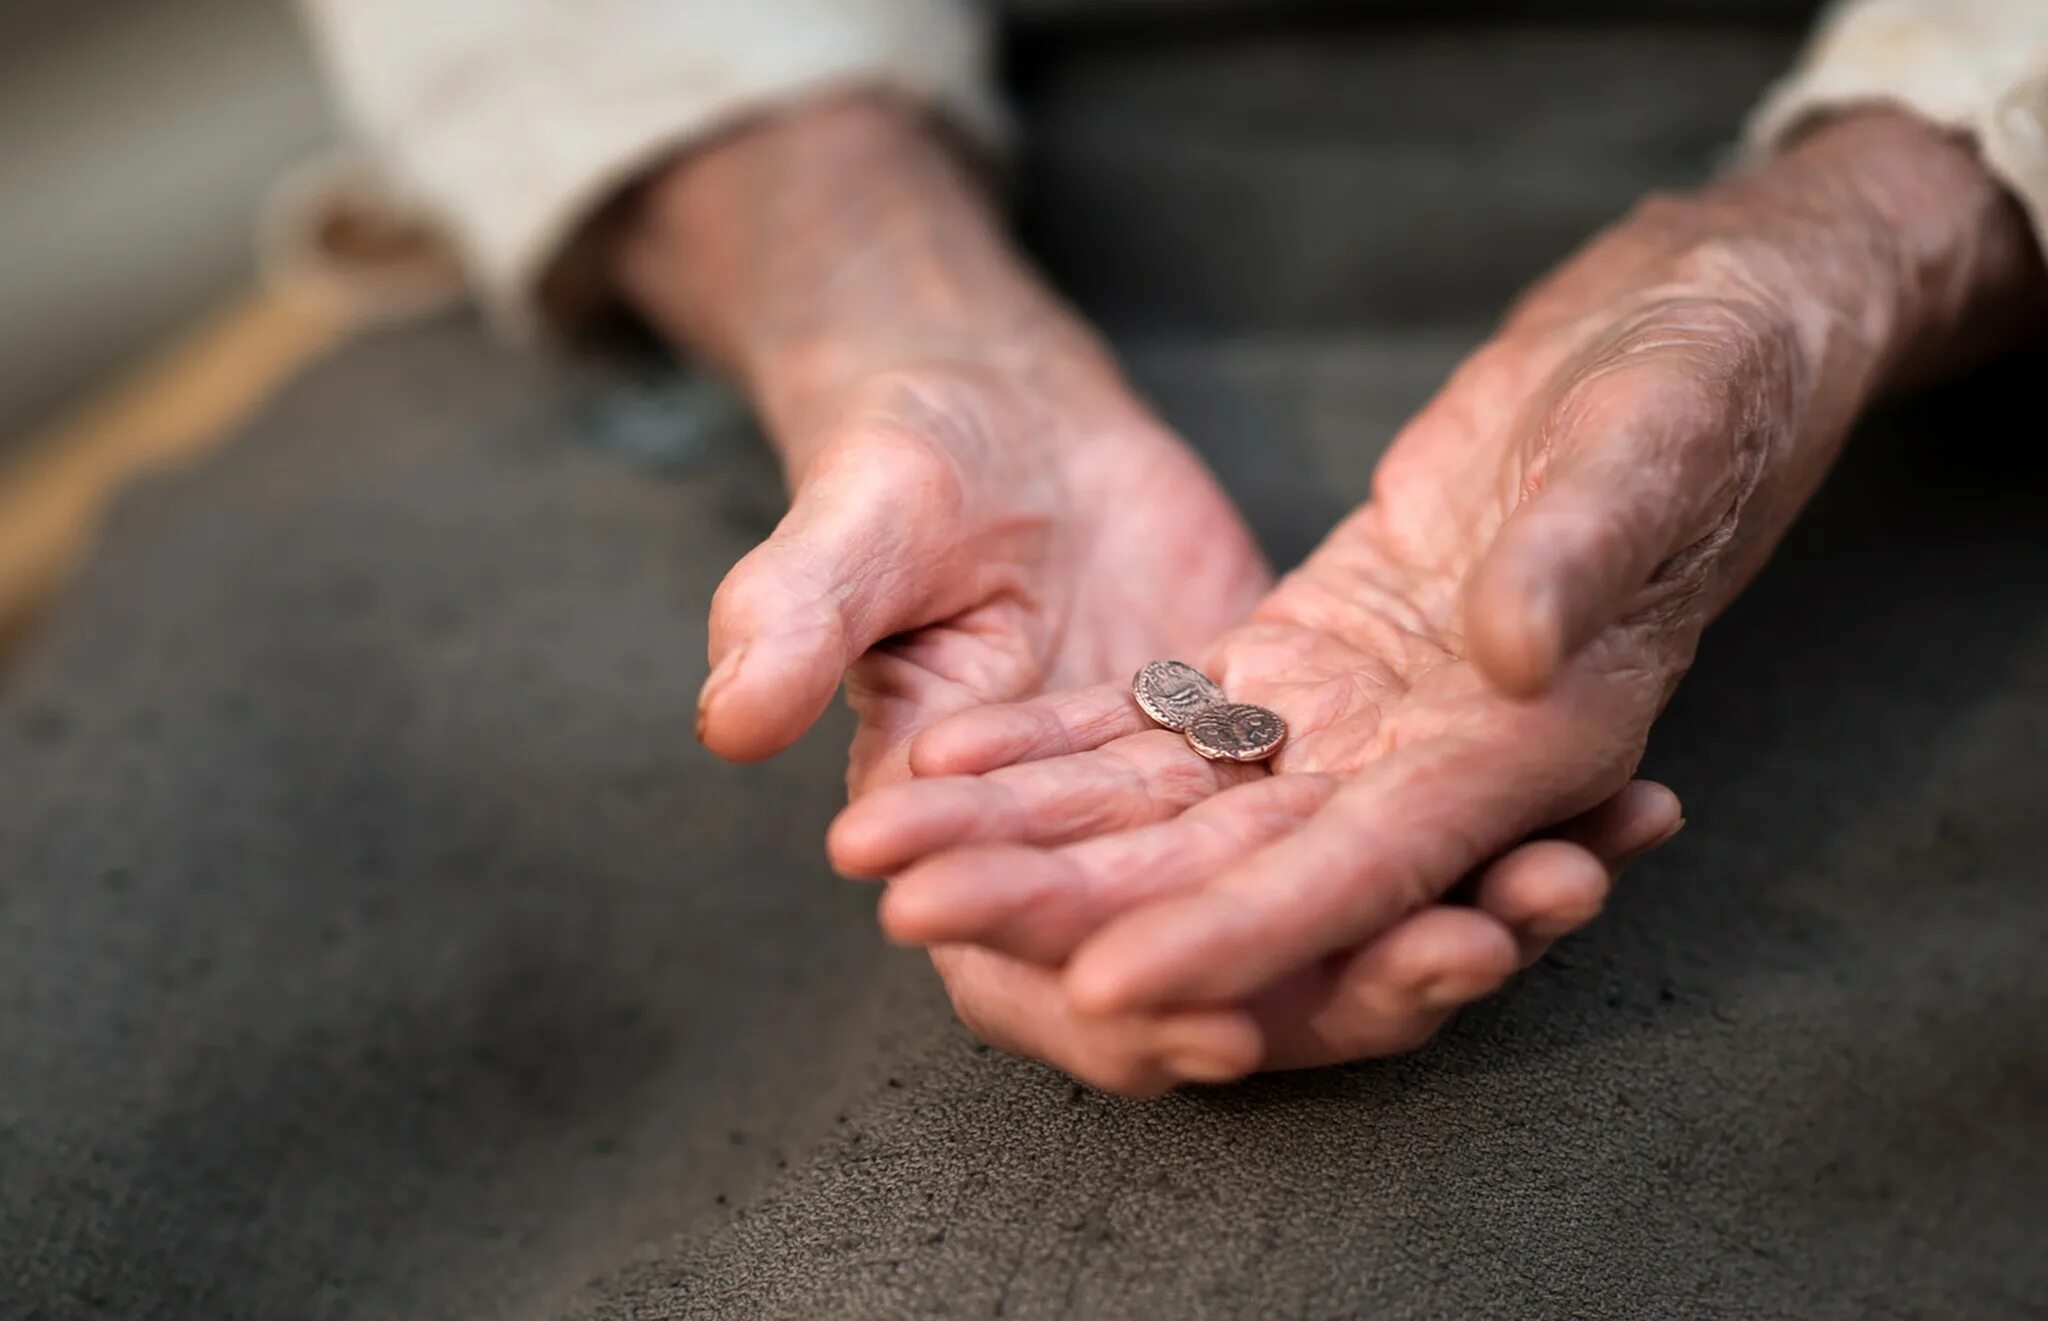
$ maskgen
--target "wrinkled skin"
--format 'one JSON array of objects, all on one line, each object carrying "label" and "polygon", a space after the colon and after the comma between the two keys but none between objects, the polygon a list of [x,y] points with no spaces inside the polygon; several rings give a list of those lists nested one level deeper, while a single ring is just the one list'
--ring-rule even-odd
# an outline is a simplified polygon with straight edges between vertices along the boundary
[{"label": "wrinkled skin", "polygon": [[1161,649],[1196,650],[1245,616],[1270,585],[1270,575],[1240,518],[1198,459],[1141,409],[1104,366],[1089,380],[1042,393],[999,369],[949,364],[864,379],[799,477],[792,512],[770,539],[733,569],[712,603],[713,651],[721,656],[702,703],[704,735],[714,748],[741,757],[761,752],[763,732],[806,728],[844,682],[860,721],[848,775],[854,794],[901,773],[909,736],[945,713],[1128,672]]},{"label": "wrinkled skin", "polygon": [[[755,756],[761,731],[809,724],[794,697],[821,709],[841,677],[859,718],[848,781],[856,798],[906,777],[912,737],[946,715],[1128,674],[1157,654],[1197,654],[1251,611],[1271,582],[1241,522],[1204,468],[1108,375],[1056,394],[1057,408],[998,373],[950,366],[862,380],[858,400],[802,472],[789,519],[730,575],[713,604],[714,645],[742,658],[706,684],[703,734],[720,751]],[[1513,969],[1533,925],[1561,932],[1597,912],[1612,866],[1675,828],[1677,807],[1669,792],[1646,787],[1579,832],[1587,848],[1556,841],[1505,866],[1487,896],[1495,915],[1468,908],[1429,914],[1358,966],[1344,1011],[1314,1007],[1350,1043],[1419,1041],[1451,1005],[1420,1002],[1415,987],[1449,978],[1462,1002],[1494,988]],[[991,1039],[1129,1092],[1150,1093],[1187,1079],[1234,1077],[1263,1046],[1239,1015],[1076,1015],[1031,958],[964,946],[933,951],[964,1017]],[[1273,1032],[1310,1012],[1273,1002],[1265,1018]],[[1163,811],[1177,800],[1165,793],[1130,811]],[[1085,425],[1098,398],[1111,425]]]},{"label": "wrinkled skin", "polygon": [[[977,192],[912,115],[854,100],[752,131],[688,164],[658,192],[621,269],[653,320],[738,373],[768,420],[796,492],[790,517],[718,592],[699,737],[741,760],[772,754],[810,726],[843,676],[860,720],[849,773],[855,800],[829,840],[842,870],[893,877],[882,919],[896,938],[929,945],[964,1020],[991,1040],[1127,1094],[1404,1049],[1598,911],[1621,864],[1678,829],[1676,799],[1628,778],[1705,625],[1764,561],[1880,381],[1915,362],[1929,333],[1981,316],[1976,289],[2036,271],[2023,227],[1966,152],[1920,126],[1879,114],[1828,129],[1749,178],[1637,211],[1526,300],[1386,455],[1370,501],[1272,591],[1243,527],[1200,464],[1133,399],[1097,342],[1009,252]],[[1126,690],[1137,664],[1168,654],[1200,662],[1238,698],[1280,710],[1292,737],[1268,766],[1213,765],[1141,719]],[[1463,880],[1471,906],[1442,902]]]},{"label": "wrinkled skin", "polygon": [[[1530,319],[1482,351],[1392,446],[1371,499],[1243,622],[1198,656],[1234,697],[1274,708],[1289,722],[1289,742],[1262,768],[1213,765],[1138,714],[1125,682],[956,717],[923,734],[911,754],[922,779],[872,794],[847,811],[832,839],[843,866],[897,877],[883,910],[891,934],[916,942],[972,942],[1066,970],[1063,986],[1079,1009],[1095,1014],[1236,1003],[1382,932],[1533,831],[1592,809],[1621,790],[1750,542],[1774,534],[1749,522],[1759,478],[1801,444],[1832,448],[1846,418],[1802,415],[1782,353],[1720,295],[1660,293],[1600,318]],[[1355,1040],[1292,1036],[1263,1043],[1244,1066],[1321,1062],[1360,1054]],[[1070,849],[1129,823],[1141,823],[1103,885],[1076,876]],[[1475,986],[1497,984],[1513,963],[1475,944],[1457,970]]]},{"label": "wrinkled skin", "polygon": [[[907,412],[865,415],[827,448],[802,481],[790,521],[730,576],[713,608],[715,632],[749,640],[742,665],[710,684],[706,718],[758,729],[770,713],[747,713],[738,684],[756,684],[762,703],[783,703],[812,682],[822,705],[842,664],[859,723],[849,779],[855,796],[889,808],[888,786],[906,775],[916,734],[950,713],[1111,677],[1112,711],[1069,713],[1060,737],[1086,740],[1101,719],[1126,719],[1128,675],[1147,657],[1200,653],[1252,610],[1267,581],[1236,516],[1185,449],[1143,418],[1118,435],[1064,429],[1079,410],[1071,394],[1056,420],[1029,398],[999,401],[955,377],[950,395],[925,377]],[[1525,936],[1479,911],[1434,913],[1361,965],[1358,1003],[1397,981],[1396,1006],[1336,1014],[1344,1043],[1418,1041],[1450,1006],[1494,989],[1516,965]],[[1610,863],[1670,833],[1678,810],[1667,792],[1643,789],[1580,834],[1605,852],[1552,843],[1503,871],[1490,897],[1507,917],[1561,929],[1591,917],[1604,896]],[[994,1038],[1060,1060],[1113,1025],[1066,1011],[1056,1031],[1036,1019],[1061,1001],[1047,983],[1042,950],[949,948],[935,954],[966,1016]],[[1114,1025],[1117,1050],[1091,1045],[1075,1054],[1076,1070],[1134,1092],[1189,1078],[1235,1076],[1268,1052],[1242,1014],[1212,1014],[1151,1025],[1147,1015]],[[1091,822],[1154,820],[1257,771],[1202,762],[1175,736],[1154,738],[1148,774],[1131,781],[1084,776],[1050,788],[1061,800],[1087,799]],[[823,563],[856,566],[858,578],[792,606],[785,585],[819,580],[818,547],[849,547]],[[1450,1003],[1422,1005],[1414,988],[1447,979],[1460,993]],[[964,418],[1020,425],[993,437],[961,425]],[[1591,809],[1621,789],[1626,773],[1573,807]],[[905,525],[904,508],[933,511],[927,522]],[[1273,1031],[1291,1031],[1277,1008],[1266,1016]],[[868,868],[841,846],[840,861],[855,871]],[[1575,814],[1562,812],[1530,819],[1529,829]],[[897,596],[897,572],[921,594]],[[822,527],[813,511],[846,523]],[[1526,828],[1488,851],[1502,853]],[[967,885],[984,878],[970,862]]]}]

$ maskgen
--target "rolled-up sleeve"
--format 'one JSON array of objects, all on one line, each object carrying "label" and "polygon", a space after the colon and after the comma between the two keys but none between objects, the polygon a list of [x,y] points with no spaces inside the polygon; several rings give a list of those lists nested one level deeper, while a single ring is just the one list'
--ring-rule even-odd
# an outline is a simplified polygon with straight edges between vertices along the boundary
[{"label": "rolled-up sleeve", "polygon": [[517,331],[534,325],[537,287],[568,241],[620,188],[673,152],[750,114],[795,99],[843,88],[882,87],[929,105],[971,137],[993,142],[1003,131],[988,72],[986,16],[969,0],[340,0],[302,0],[327,65],[362,143],[392,188],[451,237],[478,294],[503,323]]},{"label": "rolled-up sleeve", "polygon": [[1765,102],[1750,125],[1751,146],[1768,150],[1819,117],[1858,105],[1891,104],[1973,138],[1986,164],[2024,204],[2038,234],[2048,246],[2048,0],[1845,0],[1830,11],[1801,63]]}]

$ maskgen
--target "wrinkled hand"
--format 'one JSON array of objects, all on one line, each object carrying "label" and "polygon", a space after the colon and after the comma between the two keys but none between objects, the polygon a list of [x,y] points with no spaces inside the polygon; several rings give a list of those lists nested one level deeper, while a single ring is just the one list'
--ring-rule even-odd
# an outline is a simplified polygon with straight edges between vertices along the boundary
[{"label": "wrinkled hand", "polygon": [[[1152,1096],[1185,1082],[1224,1082],[1259,1069],[1298,1068],[1407,1050],[1425,1042],[1456,1008],[1484,996],[1598,913],[1623,865],[1674,835],[1681,824],[1677,799],[1663,786],[1634,781],[1606,804],[1487,865],[1471,885],[1471,904],[1432,903],[1354,948],[1337,952],[1235,1003],[1190,1010],[1096,1012],[1078,1008],[1053,961],[1091,924],[1132,904],[1180,889],[1256,842],[1300,823],[1321,799],[1321,788],[1304,778],[1274,777],[1242,797],[1217,796],[1218,810],[1196,832],[1175,829],[1209,804],[1145,828],[1107,833],[1057,848],[965,848],[911,873],[910,889],[894,881],[885,904],[885,923],[900,939],[928,941],[961,1019],[986,1040],[1012,1052],[1040,1058],[1097,1087],[1132,1096]],[[974,940],[954,940],[947,931],[977,931]],[[860,846],[841,842],[840,857]],[[960,911],[940,913],[951,899]]]},{"label": "wrinkled hand", "polygon": [[[1647,204],[1532,294],[1389,449],[1367,503],[1241,625],[1195,659],[1239,699],[1280,711],[1292,736],[1270,764],[1249,768],[1209,764],[1138,714],[1123,676],[1092,689],[961,714],[926,731],[909,750],[920,780],[887,788],[852,806],[834,829],[834,854],[848,870],[897,875],[884,902],[884,923],[899,940],[983,949],[1037,965],[1076,1022],[1136,1015],[1208,1027],[1221,1065],[1195,1077],[1337,1059],[1414,1044],[1412,1032],[1377,1041],[1315,1031],[1314,1005],[1341,980],[1345,950],[1374,950],[1459,881],[1528,833],[1587,811],[1623,787],[1706,625],[1759,567],[1831,462],[1850,423],[1889,372],[1911,367],[1932,329],[1954,325],[1990,261],[1967,221],[2000,213],[1995,188],[1962,207],[1929,191],[1943,171],[1966,183],[1975,164],[1944,138],[1887,115],[1826,128],[1768,168],[1694,198]],[[1451,1002],[1499,969],[1474,945],[1465,982],[1440,990]]]},{"label": "wrinkled hand", "polygon": [[746,760],[777,751],[810,726],[844,681],[859,720],[849,780],[856,792],[898,772],[909,736],[946,713],[1100,678],[1134,666],[1161,647],[1194,648],[1246,615],[1270,580],[1249,533],[1204,466],[1141,408],[1103,363],[1085,361],[1059,369],[959,362],[882,372],[857,381],[846,405],[792,447],[813,456],[796,473],[792,508],[772,537],[733,568],[713,600],[710,649],[714,664],[700,707],[699,737],[723,755]]},{"label": "wrinkled hand", "polygon": [[[748,387],[792,486],[792,507],[772,536],[733,569],[714,598],[698,736],[718,754],[747,761],[777,753],[816,722],[844,680],[859,717],[850,777],[855,790],[900,771],[911,733],[948,712],[1096,679],[1143,660],[1158,645],[1193,647],[1243,618],[1271,581],[1248,531],[1205,467],[1131,395],[1099,341],[1012,251],[987,198],[921,116],[887,101],[854,97],[765,122],[687,160],[648,190],[622,256],[624,277],[652,318],[692,351],[721,361]],[[1181,586],[1191,607],[1168,606]]]},{"label": "wrinkled hand", "polygon": [[[906,776],[911,737],[947,714],[1124,675],[1155,655],[1195,651],[1246,617],[1271,581],[1241,522],[1203,466],[1131,395],[1098,342],[1010,253],[985,202],[918,118],[886,103],[854,99],[764,124],[691,159],[648,191],[622,250],[621,279],[645,312],[683,346],[723,362],[744,381],[765,418],[796,495],[776,534],[735,568],[716,596],[698,735],[722,755],[749,760],[786,747],[818,717],[843,679],[860,720],[848,777],[855,795]],[[1369,998],[1439,978],[1438,955],[1463,938],[1510,950],[1567,926],[1599,901],[1612,865],[1676,819],[1669,793],[1650,789],[1581,824],[1581,844],[1552,841],[1504,862],[1473,908],[1437,916],[1365,963],[1350,983]],[[986,951],[935,952],[962,1014],[995,1040],[1057,1060],[1118,1061],[1125,1087],[1157,1087],[1217,1066],[1212,1032],[1166,1033],[1146,1019],[1075,1021],[1037,967]],[[1392,1031],[1377,1009],[1355,1031]],[[1157,1063],[1170,1053],[1192,1063],[1176,1075]]]},{"label": "wrinkled hand", "polygon": [[[949,714],[1128,674],[1151,656],[1196,651],[1248,614],[1268,580],[1241,524],[1202,466],[1111,381],[1098,394],[1018,390],[1000,373],[945,370],[867,382],[881,391],[842,427],[801,477],[792,510],[774,536],[732,571],[713,605],[713,649],[735,659],[707,684],[701,733],[718,750],[747,753],[799,732],[831,694],[842,670],[858,723],[849,776],[856,797],[907,777],[913,736]],[[1668,790],[1642,785],[1556,839],[1502,859],[1474,894],[1478,907],[1426,911],[1319,983],[1267,999],[1255,1016],[1268,1034],[1319,1035],[1348,1043],[1419,1040],[1450,1008],[1497,986],[1522,957],[1598,911],[1614,869],[1676,828],[1677,807]],[[959,949],[933,952],[963,1018],[990,1038],[1137,1092],[1244,1071],[1248,1037],[1236,1014],[1160,1024],[1145,1014],[1077,1021],[1030,959]],[[1175,801],[1167,788],[1132,806],[1107,785],[1096,806],[1137,816]],[[1076,425],[1103,412],[1112,399],[1121,427]],[[1095,796],[1098,786],[1069,783],[1066,791]]]}]

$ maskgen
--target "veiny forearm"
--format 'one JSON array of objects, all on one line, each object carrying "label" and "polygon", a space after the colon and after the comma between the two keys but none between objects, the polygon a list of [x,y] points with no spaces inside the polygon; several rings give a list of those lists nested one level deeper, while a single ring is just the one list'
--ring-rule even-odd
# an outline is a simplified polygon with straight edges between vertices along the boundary
[{"label": "veiny forearm", "polygon": [[808,411],[829,404],[837,390],[868,373],[948,361],[1041,357],[1048,340],[1093,353],[1093,341],[1013,250],[991,192],[933,121],[906,105],[876,95],[825,101],[753,123],[687,157],[650,183],[626,220],[616,256],[617,281],[633,304],[680,347],[718,363],[742,381],[778,436],[801,434]]}]

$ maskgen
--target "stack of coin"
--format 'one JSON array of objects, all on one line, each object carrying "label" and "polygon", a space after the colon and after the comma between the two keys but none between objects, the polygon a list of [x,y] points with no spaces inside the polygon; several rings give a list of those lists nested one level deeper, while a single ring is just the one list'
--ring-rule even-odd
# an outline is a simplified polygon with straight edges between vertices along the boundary
[{"label": "stack of coin", "polygon": [[1276,713],[1261,706],[1230,702],[1220,686],[1196,668],[1180,661],[1164,660],[1147,663],[1133,679],[1133,696],[1146,715],[1162,726],[1182,733],[1196,753],[1211,760],[1254,762],[1271,757],[1287,736],[1285,721]]}]

